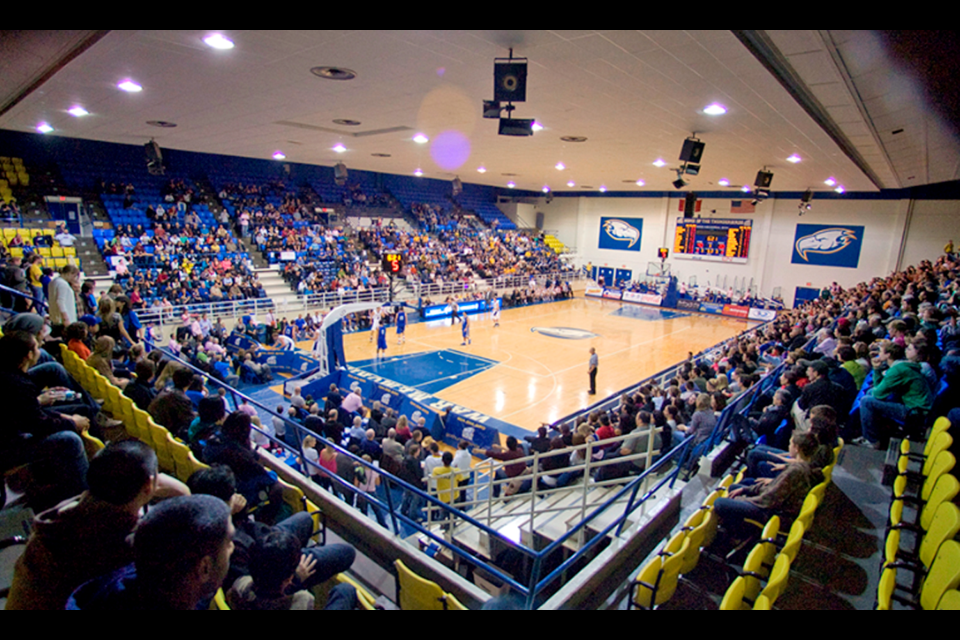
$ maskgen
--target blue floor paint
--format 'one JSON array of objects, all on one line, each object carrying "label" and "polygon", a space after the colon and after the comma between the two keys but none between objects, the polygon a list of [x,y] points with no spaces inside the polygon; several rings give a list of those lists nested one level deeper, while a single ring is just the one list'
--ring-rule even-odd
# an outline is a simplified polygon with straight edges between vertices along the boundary
[{"label": "blue floor paint", "polygon": [[632,305],[625,305],[610,315],[635,319],[645,321],[659,321],[680,318],[689,316],[690,314],[674,311],[668,311]]},{"label": "blue floor paint", "polygon": [[496,361],[453,350],[444,350],[355,362],[350,364],[351,369],[360,369],[431,394],[436,393],[496,366]]}]

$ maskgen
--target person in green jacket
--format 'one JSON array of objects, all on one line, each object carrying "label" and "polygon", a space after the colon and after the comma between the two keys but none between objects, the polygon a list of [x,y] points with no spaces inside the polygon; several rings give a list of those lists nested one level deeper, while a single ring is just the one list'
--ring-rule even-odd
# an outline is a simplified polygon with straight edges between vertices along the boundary
[{"label": "person in green jacket", "polygon": [[[881,449],[888,445],[891,421],[902,425],[912,410],[929,411],[933,406],[934,392],[924,375],[920,364],[908,358],[904,348],[891,342],[886,342],[881,348],[879,357],[881,364],[888,364],[889,368],[869,393],[861,400],[860,411],[863,439],[859,442]],[[916,350],[910,347],[910,355],[916,357]]]}]

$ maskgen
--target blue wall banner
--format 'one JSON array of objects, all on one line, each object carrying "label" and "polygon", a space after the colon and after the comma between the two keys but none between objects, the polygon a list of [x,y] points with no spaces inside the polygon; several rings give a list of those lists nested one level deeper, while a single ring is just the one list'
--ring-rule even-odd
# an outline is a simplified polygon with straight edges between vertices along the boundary
[{"label": "blue wall banner", "polygon": [[601,218],[600,225],[599,248],[604,249],[639,252],[641,248],[643,218]]},{"label": "blue wall banner", "polygon": [[795,238],[792,263],[857,269],[863,242],[864,226],[835,226],[798,224]]}]

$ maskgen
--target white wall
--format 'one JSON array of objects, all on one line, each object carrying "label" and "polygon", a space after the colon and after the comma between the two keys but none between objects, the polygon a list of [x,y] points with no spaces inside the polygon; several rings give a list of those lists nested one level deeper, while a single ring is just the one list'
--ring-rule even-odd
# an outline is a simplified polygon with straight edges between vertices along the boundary
[{"label": "white wall", "polygon": [[[770,296],[778,286],[786,302],[792,304],[796,286],[823,288],[836,281],[846,288],[896,271],[910,200],[848,199],[814,200],[812,210],[799,217],[798,200],[772,198],[758,205],[754,214],[730,214],[730,199],[704,199],[700,214],[705,217],[753,219],[750,258],[745,265],[675,259],[672,254],[676,218],[681,216],[679,197],[650,198],[555,198],[549,205],[542,201],[535,209],[545,213],[545,229],[555,231],[560,241],[577,248],[584,264],[633,269],[636,276],[645,273],[648,262],[658,262],[657,252],[660,247],[671,248],[670,266],[684,282],[696,275],[698,283],[715,283],[718,276],[726,276],[729,287],[737,277],[756,284],[763,295]],[[796,225],[808,224],[864,226],[865,230],[859,266],[853,269],[791,264]],[[912,221],[905,246],[904,266],[939,256],[946,241],[951,238],[960,243],[960,201],[915,201]],[[598,249],[601,217],[631,217],[644,219],[640,253]]]}]

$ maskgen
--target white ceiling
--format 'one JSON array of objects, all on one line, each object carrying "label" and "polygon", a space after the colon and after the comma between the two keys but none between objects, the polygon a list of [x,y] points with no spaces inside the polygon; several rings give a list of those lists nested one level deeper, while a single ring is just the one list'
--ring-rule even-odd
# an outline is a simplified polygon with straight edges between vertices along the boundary
[{"label": "white ceiling", "polygon": [[[701,176],[690,179],[692,189],[716,190],[719,178],[750,185],[759,168],[774,170],[774,191],[826,190],[823,180],[834,175],[850,192],[897,188],[957,179],[960,154],[955,136],[926,108],[911,80],[887,60],[874,34],[868,31],[814,30],[758,32],[774,50],[772,63],[794,78],[829,122],[823,127],[731,31],[554,30],[550,31],[286,31],[224,30],[237,46],[228,52],[209,49],[202,40],[211,30],[114,31],[102,35],[83,31],[2,31],[0,39],[0,128],[32,132],[41,120],[52,124],[57,135],[139,145],[153,137],[164,148],[262,158],[282,149],[288,161],[326,165],[342,160],[350,168],[408,175],[419,167],[427,176],[501,186],[513,178],[518,188],[568,190],[565,183],[615,190],[671,190],[675,174],[652,165],[659,156],[675,167],[683,139],[694,132],[706,143]],[[509,48],[529,60],[528,102],[517,105],[516,117],[534,117],[546,127],[531,138],[498,137],[496,121],[481,119],[481,100],[493,98],[493,58],[506,56]],[[356,70],[357,79],[343,83],[317,79],[309,69],[322,64]],[[463,159],[445,167],[433,158],[446,132]],[[127,76],[144,86],[140,94],[127,94],[115,88]],[[727,115],[705,116],[701,110],[713,101],[727,105]],[[78,103],[92,114],[78,119],[65,112]],[[155,119],[177,123],[175,129],[159,129],[145,124]],[[417,145],[411,138],[420,131],[431,137],[429,145]],[[359,128],[333,124],[338,117],[361,121]],[[63,65],[65,55],[90,41],[91,45]],[[582,145],[559,140],[570,135],[588,137]],[[330,150],[339,141],[349,149],[341,156]],[[785,162],[792,153],[804,158],[798,165]]]}]

